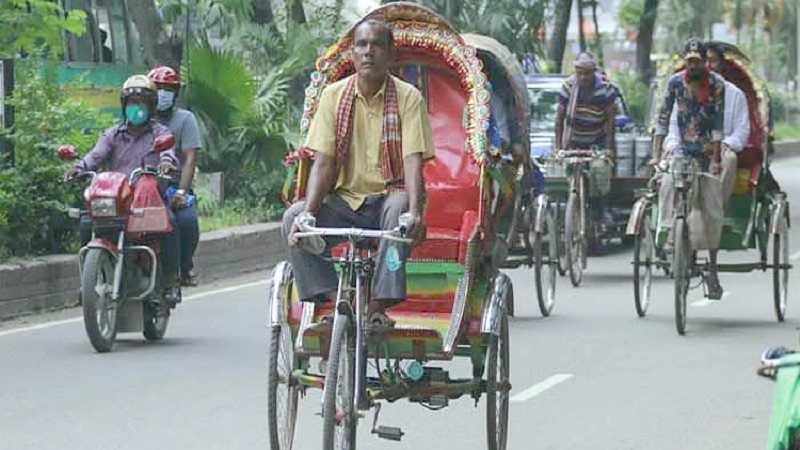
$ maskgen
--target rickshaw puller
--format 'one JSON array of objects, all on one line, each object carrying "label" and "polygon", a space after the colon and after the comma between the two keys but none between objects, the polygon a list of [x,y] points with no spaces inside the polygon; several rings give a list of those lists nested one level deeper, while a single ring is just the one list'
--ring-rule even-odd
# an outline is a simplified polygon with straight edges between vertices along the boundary
[{"label": "rickshaw puller", "polygon": [[[337,289],[338,279],[331,262],[307,250],[311,247],[321,248],[334,244],[332,239],[324,243],[301,245],[293,235],[301,223],[323,227],[356,227],[388,230],[396,227],[400,216],[406,211],[413,219],[412,235],[419,232],[423,210],[424,190],[422,171],[423,160],[433,157],[433,147],[426,106],[421,94],[415,87],[390,75],[387,67],[393,56],[393,32],[386,23],[368,19],[354,28],[352,55],[356,73],[325,88],[309,130],[306,146],[315,156],[309,177],[306,199],[292,205],[283,216],[283,234],[289,244],[289,254],[300,299],[313,302],[329,301]],[[409,245],[381,241],[378,248],[368,321],[391,325],[392,321],[385,314],[385,309],[406,299],[405,261],[410,251]]]},{"label": "rickshaw puller", "polygon": [[[615,146],[615,127],[617,90],[598,73],[596,61],[590,53],[580,53],[574,62],[575,74],[564,81],[558,100],[558,106],[555,127],[555,141],[556,149],[587,149],[598,148],[614,151]],[[604,194],[591,199],[596,220],[601,218],[605,215]],[[614,218],[608,217],[606,222],[612,222]]]},{"label": "rickshaw puller", "polygon": [[[685,69],[671,76],[658,115],[653,146],[653,163],[660,161],[662,144],[669,130],[669,123],[673,108],[677,108],[680,144],[674,152],[697,160],[700,171],[714,176],[695,176],[691,201],[691,213],[687,218],[692,248],[696,250],[708,249],[710,256],[708,290],[708,299],[721,299],[723,292],[717,272],[717,255],[724,214],[723,187],[719,176],[722,170],[721,142],[724,138],[725,84],[722,77],[705,67],[706,54],[702,41],[691,37],[685,44],[684,53]],[[661,203],[673,197],[674,184],[671,175],[663,176],[659,194]],[[672,227],[674,217],[659,217],[659,227]]]},{"label": "rickshaw puller", "polygon": [[[750,127],[749,110],[745,94],[733,83],[725,79],[725,88],[724,135],[721,145],[721,177],[723,188],[723,206],[727,205],[728,200],[732,193],[735,181],[737,165],[737,155],[745,149],[750,136]],[[677,109],[673,108],[670,120],[669,135],[664,139],[663,147],[666,154],[671,154],[680,144],[680,131],[678,126]],[[706,51],[708,67],[716,73],[722,74],[724,67],[724,53],[721,49],[714,47],[709,47]],[[666,217],[672,217],[672,199],[669,198],[659,204]]]}]

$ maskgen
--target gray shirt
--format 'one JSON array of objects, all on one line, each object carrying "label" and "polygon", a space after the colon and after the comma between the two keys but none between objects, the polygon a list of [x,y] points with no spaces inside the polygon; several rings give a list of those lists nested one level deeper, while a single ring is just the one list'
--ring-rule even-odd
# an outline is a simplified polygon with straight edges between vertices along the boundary
[{"label": "gray shirt", "polygon": [[170,133],[169,129],[155,122],[151,122],[149,127],[145,129],[143,133],[136,136],[130,133],[125,123],[114,126],[102,133],[95,146],[76,166],[83,170],[96,170],[103,167],[109,170],[129,175],[135,169],[141,167],[143,157],[145,166],[152,167],[158,166],[159,162],[168,162],[174,165],[178,162],[172,148],[160,154],[152,153],[153,142],[156,136]]},{"label": "gray shirt", "polygon": [[187,110],[176,107],[168,117],[159,117],[159,122],[169,128],[175,136],[176,143],[175,152],[182,165],[183,161],[183,150],[200,149],[202,146],[201,139],[197,121],[194,114]]}]

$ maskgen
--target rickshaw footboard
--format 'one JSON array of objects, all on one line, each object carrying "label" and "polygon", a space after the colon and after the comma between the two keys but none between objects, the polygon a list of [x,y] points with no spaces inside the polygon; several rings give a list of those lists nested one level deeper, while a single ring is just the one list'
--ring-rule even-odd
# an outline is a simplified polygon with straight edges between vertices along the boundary
[{"label": "rickshaw footboard", "polygon": [[[486,392],[487,386],[486,381],[480,378],[458,379],[450,379],[440,382],[423,379],[417,382],[412,382],[405,380],[399,380],[386,386],[382,380],[376,377],[367,377],[367,390],[370,400],[374,401],[385,400],[391,402],[407,397],[411,402],[426,403],[438,403],[446,406],[447,400],[459,398],[466,394],[476,397]],[[306,387],[324,389],[325,383],[325,375],[310,374],[301,369],[297,369],[292,374],[292,383]],[[506,381],[498,383],[497,391],[510,391],[511,387],[510,382]]]}]

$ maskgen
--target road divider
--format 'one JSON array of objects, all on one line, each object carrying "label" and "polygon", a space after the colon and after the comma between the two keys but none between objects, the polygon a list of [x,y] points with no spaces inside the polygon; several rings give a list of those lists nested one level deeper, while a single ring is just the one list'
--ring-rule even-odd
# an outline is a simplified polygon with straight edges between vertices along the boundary
[{"label": "road divider", "polygon": [[528,401],[554,387],[568,380],[574,376],[573,374],[556,374],[538,383],[510,398],[511,402],[518,403],[522,403]]}]

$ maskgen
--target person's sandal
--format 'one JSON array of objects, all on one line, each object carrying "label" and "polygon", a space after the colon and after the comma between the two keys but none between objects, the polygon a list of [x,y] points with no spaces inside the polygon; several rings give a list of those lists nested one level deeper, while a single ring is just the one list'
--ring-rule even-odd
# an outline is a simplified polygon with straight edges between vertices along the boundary
[{"label": "person's sandal", "polygon": [[194,287],[198,286],[198,282],[197,277],[193,270],[188,273],[188,274],[181,277],[181,286],[186,287]]}]

